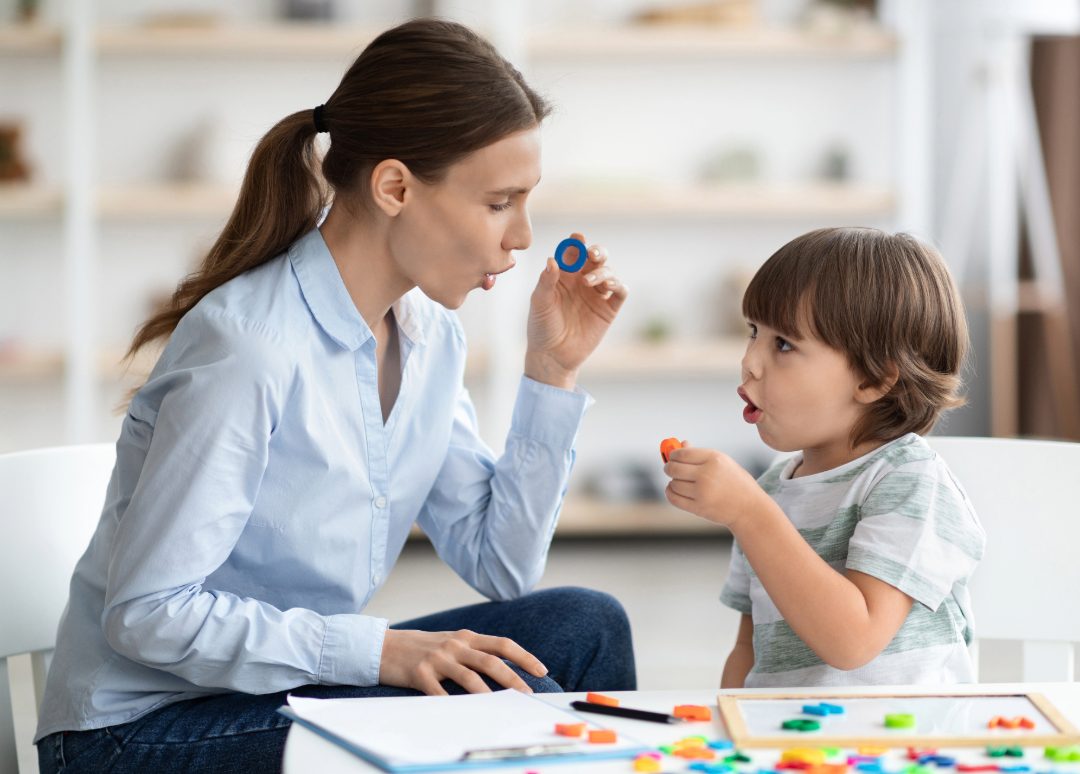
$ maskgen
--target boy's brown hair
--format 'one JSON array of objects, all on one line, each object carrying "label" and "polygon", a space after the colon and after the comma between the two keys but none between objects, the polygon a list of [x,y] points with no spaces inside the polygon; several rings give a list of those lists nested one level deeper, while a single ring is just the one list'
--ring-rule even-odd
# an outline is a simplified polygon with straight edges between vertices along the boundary
[{"label": "boy's brown hair", "polygon": [[968,332],[961,299],[942,257],[937,251],[906,233],[891,234],[872,228],[825,228],[798,237],[777,250],[756,273],[743,297],[743,313],[749,320],[769,326],[797,340],[809,333],[846,355],[853,368],[874,386],[886,383],[893,365],[899,374],[896,382],[883,397],[871,404],[852,430],[852,446],[871,440],[889,441],[910,432],[928,433],[944,411],[965,403],[959,395],[960,375],[968,345]]}]

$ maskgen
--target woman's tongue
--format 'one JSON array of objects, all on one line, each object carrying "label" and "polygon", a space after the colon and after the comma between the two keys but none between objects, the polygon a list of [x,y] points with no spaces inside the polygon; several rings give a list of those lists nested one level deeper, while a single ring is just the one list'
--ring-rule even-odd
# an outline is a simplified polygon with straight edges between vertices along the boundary
[{"label": "woman's tongue", "polygon": [[494,274],[485,274],[483,282],[482,287],[485,291],[490,290],[494,287],[496,278]]}]

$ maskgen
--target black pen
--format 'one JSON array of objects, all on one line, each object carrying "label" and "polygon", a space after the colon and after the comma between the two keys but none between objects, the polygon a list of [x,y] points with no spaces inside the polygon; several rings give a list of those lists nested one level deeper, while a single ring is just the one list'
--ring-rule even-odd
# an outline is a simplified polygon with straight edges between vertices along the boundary
[{"label": "black pen", "polygon": [[669,724],[682,723],[684,719],[665,713],[611,706],[583,701],[572,701],[570,706],[574,709],[582,711],[641,720]]}]

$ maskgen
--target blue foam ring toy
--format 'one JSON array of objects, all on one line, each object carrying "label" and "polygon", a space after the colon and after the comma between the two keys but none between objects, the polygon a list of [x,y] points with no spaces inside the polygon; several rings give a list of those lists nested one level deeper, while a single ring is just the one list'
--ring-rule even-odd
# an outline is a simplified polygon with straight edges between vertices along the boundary
[{"label": "blue foam ring toy", "polygon": [[[555,259],[560,269],[567,272],[571,273],[579,271],[585,264],[587,256],[587,249],[582,241],[572,237],[563,240],[559,243],[555,251]],[[569,247],[575,247],[578,252],[578,259],[571,265],[566,264],[563,260],[563,255]]]}]

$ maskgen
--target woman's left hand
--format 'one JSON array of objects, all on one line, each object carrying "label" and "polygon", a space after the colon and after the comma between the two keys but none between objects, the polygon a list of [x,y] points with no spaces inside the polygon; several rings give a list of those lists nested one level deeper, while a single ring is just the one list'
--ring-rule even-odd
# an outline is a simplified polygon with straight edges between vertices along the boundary
[{"label": "woman's left hand", "polygon": [[[607,251],[600,244],[587,247],[588,256],[584,267],[577,273],[562,272],[553,258],[548,258],[546,266],[532,294],[527,330],[528,343],[525,364],[525,375],[537,381],[568,389],[574,387],[578,369],[601,341],[627,297],[627,289],[607,264]],[[584,243],[584,235],[574,232],[573,237]]]}]

